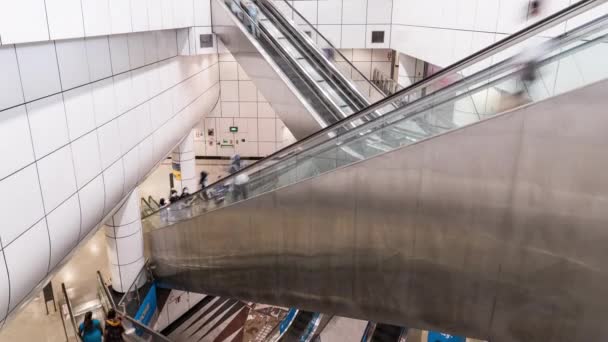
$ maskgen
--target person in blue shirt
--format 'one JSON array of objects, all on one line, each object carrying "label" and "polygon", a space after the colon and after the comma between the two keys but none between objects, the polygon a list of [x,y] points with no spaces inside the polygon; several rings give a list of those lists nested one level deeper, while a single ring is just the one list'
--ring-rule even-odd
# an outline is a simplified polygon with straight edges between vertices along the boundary
[{"label": "person in blue shirt", "polygon": [[93,312],[89,311],[85,313],[85,317],[83,323],[80,324],[79,329],[79,334],[84,342],[102,342],[103,331],[100,323],[98,320],[92,319],[92,313]]}]

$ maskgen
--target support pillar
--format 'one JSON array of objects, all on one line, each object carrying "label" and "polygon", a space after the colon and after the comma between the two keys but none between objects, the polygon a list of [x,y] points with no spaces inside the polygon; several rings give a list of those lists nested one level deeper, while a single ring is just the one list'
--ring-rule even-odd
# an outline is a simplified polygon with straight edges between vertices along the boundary
[{"label": "support pillar", "polygon": [[[122,293],[126,292],[137,276],[145,263],[139,193],[136,188],[129,196],[126,201],[104,226],[106,238],[107,252],[109,260],[111,275],[111,279],[113,290]],[[139,282],[138,287],[142,286],[146,279]]]},{"label": "support pillar", "polygon": [[194,138],[194,131],[191,131],[182,142],[172,153],[172,167],[174,171],[179,171],[180,177],[175,179],[175,189],[181,194],[184,187],[188,187],[190,194],[198,190],[198,175],[196,174],[195,165]]}]

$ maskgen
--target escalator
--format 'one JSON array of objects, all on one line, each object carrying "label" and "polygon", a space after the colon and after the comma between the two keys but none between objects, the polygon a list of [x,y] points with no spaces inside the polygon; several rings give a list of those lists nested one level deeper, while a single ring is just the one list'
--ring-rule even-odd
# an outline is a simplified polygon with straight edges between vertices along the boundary
[{"label": "escalator", "polygon": [[214,24],[214,31],[272,106],[296,138],[303,138],[319,130],[369,106],[372,101],[383,98],[384,94],[345,58],[309,23],[286,1],[280,3],[292,10],[296,20],[288,19],[279,11],[273,1],[259,0],[244,6],[240,0],[213,0],[212,5]]},{"label": "escalator", "polygon": [[[606,261],[608,190],[604,169],[608,164],[607,64],[596,62],[608,57],[608,15],[602,1],[581,1],[401,91],[204,189],[212,194],[221,188],[229,188],[222,202],[196,197],[184,218],[170,221],[160,211],[144,219],[146,248],[161,286],[345,316],[498,341],[585,341],[608,335],[603,319],[608,313],[608,291],[603,284],[608,281]],[[521,81],[522,60],[515,47],[523,42],[541,37],[548,29],[567,23],[568,31],[543,43],[548,52],[538,64],[536,83]],[[485,111],[468,116],[457,110],[483,97]],[[573,69],[582,81],[571,82]],[[248,178],[248,182],[235,182],[236,177]]]},{"label": "escalator", "polygon": [[285,342],[289,342],[308,341],[307,336],[310,335],[308,331],[316,319],[318,319],[319,314],[314,312],[306,311],[299,311],[298,313],[289,327],[281,337],[278,341]]},{"label": "escalator", "polygon": [[388,324],[376,323],[374,331],[371,337],[370,342],[399,342],[406,329],[402,327]]}]

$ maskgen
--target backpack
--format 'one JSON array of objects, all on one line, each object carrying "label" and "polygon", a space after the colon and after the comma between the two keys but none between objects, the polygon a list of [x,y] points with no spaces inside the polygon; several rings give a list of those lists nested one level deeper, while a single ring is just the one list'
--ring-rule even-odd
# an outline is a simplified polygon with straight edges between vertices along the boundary
[{"label": "backpack", "polygon": [[105,333],[105,337],[104,341],[107,342],[114,342],[114,341],[118,342],[123,341],[122,332],[123,334],[124,329],[121,323],[117,324],[109,321],[106,321]]}]

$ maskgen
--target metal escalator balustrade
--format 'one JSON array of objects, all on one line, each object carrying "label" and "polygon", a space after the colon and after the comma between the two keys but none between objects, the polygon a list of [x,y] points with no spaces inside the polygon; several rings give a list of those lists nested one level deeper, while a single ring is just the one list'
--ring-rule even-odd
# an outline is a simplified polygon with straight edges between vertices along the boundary
[{"label": "metal escalator balustrade", "polygon": [[[503,89],[514,91],[524,89],[527,102],[539,101],[570,89],[547,89],[543,92],[532,91],[530,85],[521,82],[519,74],[522,68],[519,55],[515,54],[492,64],[493,57],[511,47],[527,39],[533,39],[551,28],[591,9],[606,1],[590,0],[577,3],[449,67],[425,80],[421,81],[370,107],[231,175],[194,194],[191,199],[173,204],[167,208],[146,217],[143,222],[145,231],[158,229],[229,205],[371,157],[490,117],[503,111],[505,104],[512,102],[514,95]],[[544,43],[548,55],[539,64],[540,70],[561,60],[575,56],[594,56],[595,50],[600,56],[603,52],[601,42],[606,39],[606,27],[608,23],[608,14],[581,25],[559,36]],[[455,113],[455,108],[470,105],[475,98],[488,96],[491,91],[493,101],[484,113],[464,117]],[[548,75],[539,74],[540,81],[544,78],[553,79],[559,77],[559,68],[549,68]],[[453,79],[452,75],[467,75],[455,83],[445,84],[445,79]],[[589,82],[600,80],[608,76],[597,71]],[[382,117],[374,117],[378,113],[383,113]]]},{"label": "metal escalator balustrade", "polygon": [[[318,125],[314,131],[327,126],[369,106],[371,96],[376,99],[385,97],[371,82],[344,57],[335,57],[339,52],[315,29],[315,41],[311,38],[291,21],[283,16],[270,1],[261,0],[244,5],[240,0],[216,0],[213,4],[214,12],[221,22],[215,26],[215,31],[258,87],[296,137],[302,138],[300,132],[304,129],[297,124],[305,115],[312,116]],[[270,88],[270,81],[277,72],[291,85],[290,91],[298,93],[299,99],[307,106],[309,114],[299,113],[297,121],[292,112],[297,110],[293,105],[281,104],[286,98],[277,98],[277,87]],[[254,56],[268,65],[273,71],[260,67],[259,63],[253,64]],[[233,26],[228,28],[226,13],[233,19]],[[238,37],[234,28],[235,24],[246,38]],[[338,68],[333,58],[339,58],[342,68]],[[325,42],[321,50],[314,42]],[[254,47],[260,50],[258,54],[253,52]],[[278,92],[287,93],[284,89]],[[313,132],[308,128],[308,134]]]},{"label": "metal escalator balustrade", "polygon": [[322,67],[327,76],[337,83],[338,87],[347,94],[346,96],[353,101],[353,106],[358,111],[367,107],[371,104],[384,98],[386,94],[379,88],[360,70],[352,63],[312,24],[291,4],[285,0],[274,1],[270,0],[258,0],[261,5],[267,7],[268,11],[274,13],[275,18],[290,32],[290,36],[298,41],[298,45],[307,47],[309,57]]}]

